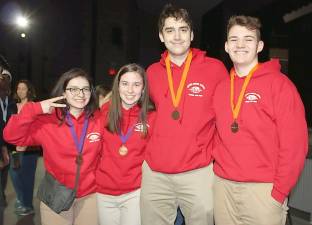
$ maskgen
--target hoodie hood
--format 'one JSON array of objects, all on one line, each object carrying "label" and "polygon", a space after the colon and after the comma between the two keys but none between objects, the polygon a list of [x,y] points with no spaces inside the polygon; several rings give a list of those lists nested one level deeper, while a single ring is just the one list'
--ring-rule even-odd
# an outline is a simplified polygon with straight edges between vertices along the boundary
[{"label": "hoodie hood", "polygon": [[265,75],[272,74],[280,73],[281,66],[278,59],[272,59],[272,60],[262,63],[261,62],[259,67],[253,76],[256,77]]}]

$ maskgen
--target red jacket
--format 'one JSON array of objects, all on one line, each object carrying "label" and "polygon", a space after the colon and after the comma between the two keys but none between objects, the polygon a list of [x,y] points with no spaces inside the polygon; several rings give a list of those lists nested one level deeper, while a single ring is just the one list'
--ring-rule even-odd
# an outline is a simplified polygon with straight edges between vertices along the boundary
[{"label": "red jacket", "polygon": [[[73,188],[75,183],[76,169],[76,162],[77,150],[68,125],[64,123],[59,126],[59,121],[56,117],[55,113],[49,114],[42,114],[42,109],[40,103],[27,103],[18,115],[13,115],[10,119],[4,130],[4,138],[9,142],[15,145],[26,146],[37,145],[41,145],[43,149],[43,157],[46,170],[61,183],[68,187]],[[100,114],[98,110],[90,119],[83,148],[83,161],[81,168],[77,197],[81,197],[96,192],[95,171],[97,166],[102,144],[103,123],[100,119]],[[79,138],[84,122],[84,114],[77,119],[71,117]]]},{"label": "red jacket", "polygon": [[[152,170],[167,173],[178,173],[199,168],[206,166],[211,162],[212,144],[212,140],[215,130],[215,125],[214,114],[212,108],[212,95],[218,82],[226,77],[228,74],[223,64],[217,59],[206,57],[204,52],[197,49],[192,49],[193,57],[185,86],[178,109],[181,115],[180,120],[173,120],[171,114],[174,109],[169,89],[165,63],[164,60],[167,55],[167,51],[163,54],[160,61],[151,65],[147,70],[151,97],[156,104],[157,115],[153,130],[153,134],[148,144],[147,149],[146,161]],[[176,91],[179,84],[184,66],[184,64],[180,67],[172,63],[171,64],[172,73],[174,86]]]},{"label": "red jacket", "polygon": [[[125,144],[128,150],[127,154],[122,157],[119,153],[119,149],[122,143],[118,134],[112,133],[105,129],[103,136],[104,143],[102,151],[102,155],[96,174],[96,180],[98,187],[98,192],[110,195],[119,195],[133,191],[141,187],[141,168],[144,158],[145,148],[151,134],[152,122],[154,116],[153,112],[149,114],[148,121],[148,135],[144,138],[142,137],[142,133],[140,129],[140,124],[138,120],[140,109],[137,105],[128,110],[122,109],[122,130],[123,134],[127,133],[128,128],[134,127],[133,132]],[[105,118],[107,118],[108,108],[109,103],[102,106],[103,113]]]},{"label": "red jacket", "polygon": [[[221,142],[214,151],[214,170],[217,175],[223,178],[235,181],[244,182],[272,182],[274,185],[271,196],[282,203],[296,182],[299,175],[303,167],[308,147],[307,134],[307,128],[304,109],[301,99],[295,87],[289,79],[280,72],[280,65],[277,59],[262,64],[254,74],[246,90],[238,118],[239,130],[237,133],[231,133],[230,126],[233,121],[230,103],[230,79],[227,79],[220,83],[216,89],[214,100],[214,106],[216,114],[216,123]],[[244,80],[236,76],[234,81],[235,83],[235,105]]]}]

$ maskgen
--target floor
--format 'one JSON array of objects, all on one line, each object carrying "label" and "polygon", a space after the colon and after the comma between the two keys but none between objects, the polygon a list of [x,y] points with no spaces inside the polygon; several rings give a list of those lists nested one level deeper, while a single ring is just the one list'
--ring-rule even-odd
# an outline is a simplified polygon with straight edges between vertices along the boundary
[{"label": "floor", "polygon": [[[0,209],[0,225],[41,225],[39,209],[39,203],[38,199],[34,198],[34,205],[36,213],[33,215],[19,217],[14,213],[14,209],[15,195],[12,185],[11,181],[9,179],[7,188],[6,193],[8,204],[8,205],[4,210],[4,211]],[[41,157],[38,161],[37,169],[36,173],[35,192],[33,193],[36,193],[40,181],[44,174],[43,163],[42,159]],[[311,225],[307,221],[297,217],[293,216],[292,217],[292,225]]]}]

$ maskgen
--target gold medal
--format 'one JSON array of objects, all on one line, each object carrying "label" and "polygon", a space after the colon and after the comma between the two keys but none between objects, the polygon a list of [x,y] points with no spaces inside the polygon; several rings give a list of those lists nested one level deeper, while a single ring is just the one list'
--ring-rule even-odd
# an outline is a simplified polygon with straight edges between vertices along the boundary
[{"label": "gold medal", "polygon": [[81,165],[83,161],[83,159],[82,154],[78,154],[76,157],[76,163],[77,165]]},{"label": "gold medal", "polygon": [[174,120],[178,120],[180,118],[180,114],[178,110],[174,110],[171,115],[171,116]]},{"label": "gold medal", "polygon": [[125,145],[121,145],[119,149],[119,154],[122,156],[124,156],[128,154],[128,150],[126,146]]}]

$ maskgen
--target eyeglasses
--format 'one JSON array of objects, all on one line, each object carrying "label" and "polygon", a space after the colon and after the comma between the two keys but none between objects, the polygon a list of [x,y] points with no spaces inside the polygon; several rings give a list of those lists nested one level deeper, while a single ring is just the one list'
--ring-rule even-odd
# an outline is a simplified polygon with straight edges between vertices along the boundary
[{"label": "eyeglasses", "polygon": [[79,95],[81,91],[84,95],[90,95],[91,93],[91,89],[90,87],[78,88],[74,87],[72,88],[67,88],[64,90],[66,90],[70,91],[71,94],[75,96]]}]

